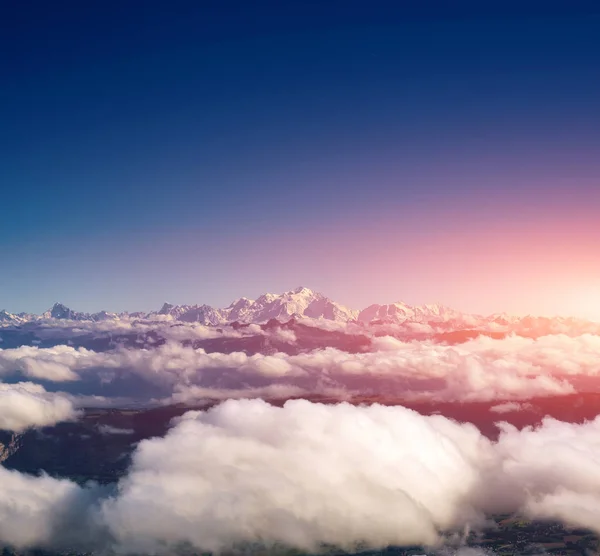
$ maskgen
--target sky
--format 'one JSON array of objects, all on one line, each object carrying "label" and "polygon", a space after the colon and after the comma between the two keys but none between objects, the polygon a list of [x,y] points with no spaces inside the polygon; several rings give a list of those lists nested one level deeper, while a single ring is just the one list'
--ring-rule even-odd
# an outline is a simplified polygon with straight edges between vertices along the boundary
[{"label": "sky", "polygon": [[600,8],[584,2],[509,3],[431,2],[153,2],[44,2],[31,0],[3,7],[0,30],[0,309],[41,312],[58,300],[80,311],[157,309],[164,302],[228,305],[234,298],[307,286],[354,308],[400,300],[414,304],[438,302],[466,311],[577,315],[600,320]]}]

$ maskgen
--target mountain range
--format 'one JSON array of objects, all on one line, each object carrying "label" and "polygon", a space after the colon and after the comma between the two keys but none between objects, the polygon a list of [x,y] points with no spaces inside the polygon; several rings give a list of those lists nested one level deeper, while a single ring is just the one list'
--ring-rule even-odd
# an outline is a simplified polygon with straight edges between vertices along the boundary
[{"label": "mountain range", "polygon": [[[342,323],[354,322],[367,323],[378,321],[397,323],[407,322],[445,322],[452,320],[468,318],[469,316],[442,305],[430,304],[419,306],[411,306],[402,302],[396,302],[388,304],[374,304],[359,311],[348,308],[330,299],[322,294],[305,287],[298,288],[279,294],[266,293],[254,300],[243,297],[238,299],[225,308],[217,308],[207,305],[174,305],[166,302],[158,311],[129,313],[113,313],[105,311],[94,313],[87,313],[75,311],[60,303],[56,303],[52,308],[40,315],[23,313],[15,314],[0,309],[0,323],[18,324],[38,320],[108,321],[113,320],[152,319],[165,319],[216,326],[234,322],[245,323],[263,323],[273,319],[281,321],[293,318],[307,318],[322,319]],[[511,319],[503,315],[501,319]]]}]

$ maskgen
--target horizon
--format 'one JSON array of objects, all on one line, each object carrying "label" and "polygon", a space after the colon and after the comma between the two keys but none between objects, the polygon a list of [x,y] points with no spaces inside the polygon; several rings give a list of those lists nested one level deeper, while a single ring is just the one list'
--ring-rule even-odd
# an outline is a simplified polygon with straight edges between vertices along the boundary
[{"label": "horizon", "polygon": [[370,303],[364,306],[358,307],[348,305],[325,293],[306,286],[298,286],[281,292],[264,292],[254,297],[242,295],[231,300],[226,304],[220,306],[203,301],[195,301],[176,303],[165,300],[151,308],[135,308],[115,310],[110,308],[104,307],[92,310],[80,308],[58,300],[49,305],[45,309],[34,311],[10,310],[4,307],[0,307],[0,312],[4,311],[12,315],[26,314],[40,316],[57,306],[61,306],[79,313],[93,315],[104,311],[120,315],[142,312],[148,315],[158,311],[165,305],[178,306],[208,306],[220,310],[228,308],[236,302],[243,299],[254,302],[263,295],[271,295],[280,296],[296,292],[301,289],[307,289],[312,293],[321,295],[333,302],[347,309],[360,312],[374,305],[386,305],[401,304],[411,307],[419,307],[436,306],[454,310],[464,315],[470,315],[488,318],[497,315],[506,315],[511,317],[524,318],[528,317],[552,319],[575,319],[600,323],[600,317],[572,314],[545,314],[523,313],[512,313],[505,311],[494,311],[487,313],[481,313],[465,311],[460,308],[439,302],[429,302],[417,304],[408,303],[401,299],[380,303]]}]

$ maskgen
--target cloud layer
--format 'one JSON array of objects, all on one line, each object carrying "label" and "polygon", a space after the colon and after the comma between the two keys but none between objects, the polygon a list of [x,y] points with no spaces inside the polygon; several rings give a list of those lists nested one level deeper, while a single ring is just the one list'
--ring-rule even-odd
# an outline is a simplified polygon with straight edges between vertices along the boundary
[{"label": "cloud layer", "polygon": [[129,470],[116,489],[80,485],[44,476],[30,477],[0,468],[0,542],[20,548],[35,546],[69,546],[165,554],[187,545],[203,551],[220,551],[253,543],[290,546],[312,551],[327,543],[350,549],[362,546],[438,544],[454,531],[485,526],[486,517],[495,513],[518,512],[531,518],[551,518],[600,531],[600,488],[596,479],[600,474],[600,419],[577,425],[546,419],[539,428],[516,429],[504,424],[497,443],[485,438],[473,425],[457,423],[442,416],[424,416],[403,407],[322,405],[302,400],[287,402],[281,409],[259,400],[230,400],[207,412],[189,412],[181,418],[165,437],[140,442]]},{"label": "cloud layer", "polygon": [[[518,430],[504,423],[496,441],[484,436],[474,425],[456,422],[440,415],[423,416],[401,405],[422,400],[435,403],[478,401],[490,402],[485,414],[495,419],[527,409],[530,398],[600,390],[600,336],[586,332],[523,336],[475,337],[447,343],[432,339],[422,323],[409,334],[427,334],[427,339],[404,338],[408,326],[381,324],[361,333],[359,325],[259,326],[212,328],[194,324],[174,326],[160,323],[69,324],[39,333],[36,345],[18,345],[19,336],[4,335],[0,366],[0,429],[17,433],[77,418],[80,407],[185,403],[199,408],[205,400],[228,400],[208,411],[191,411],[177,421],[165,437],[143,440],[137,444],[128,473],[116,486],[81,485],[44,475],[33,477],[0,467],[0,543],[21,549],[30,547],[71,548],[166,554],[186,546],[205,551],[224,551],[254,543],[314,550],[325,544],[347,548],[440,543],[469,527],[483,527],[491,514],[517,512],[533,518],[554,519],[598,530],[600,521],[600,418],[578,425],[545,418],[540,427]],[[299,399],[278,407],[256,398],[281,400],[319,394],[343,401],[370,396],[396,406],[322,405]],[[135,434],[135,430],[106,425],[98,429],[106,441]]]},{"label": "cloud layer", "polygon": [[[270,389],[308,394],[334,394],[345,400],[357,395],[386,396],[401,400],[429,399],[439,401],[461,401],[526,400],[531,397],[563,395],[579,391],[600,391],[600,336],[585,334],[573,337],[559,334],[534,338],[513,336],[497,339],[481,336],[457,345],[448,345],[425,341],[404,342],[389,336],[372,338],[370,351],[350,353],[334,348],[319,349],[292,354],[274,351],[270,353],[214,352],[173,341],[150,348],[137,349],[121,347],[101,352],[64,345],[45,348],[25,346],[0,351],[0,375],[6,379],[36,381],[53,391],[64,391],[73,396],[134,397],[141,403],[196,402],[204,397],[222,398],[243,396]],[[294,342],[292,335],[278,330],[270,334]]]}]

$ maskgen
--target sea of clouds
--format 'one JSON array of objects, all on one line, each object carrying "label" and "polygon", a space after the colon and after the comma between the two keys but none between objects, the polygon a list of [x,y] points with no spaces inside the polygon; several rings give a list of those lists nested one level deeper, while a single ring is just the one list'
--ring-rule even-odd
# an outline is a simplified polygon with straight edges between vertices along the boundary
[{"label": "sea of clouds", "polygon": [[[414,340],[406,341],[389,336],[371,337],[369,350],[352,353],[329,347],[305,351],[248,354],[242,351],[213,352],[170,338],[155,347],[117,347],[103,352],[62,344],[51,347],[25,346],[0,350],[0,422],[5,429],[17,430],[57,422],[75,414],[77,408],[89,405],[119,406],[123,404],[152,405],[179,403],[194,405],[206,399],[222,399],[244,397],[299,397],[320,394],[347,400],[359,395],[392,397],[400,401],[421,400],[444,401],[495,401],[526,400],[533,397],[562,395],[582,391],[600,390],[600,336],[589,334],[574,336],[554,334],[533,338],[512,335],[497,339],[481,336],[456,345]],[[272,335],[292,346],[296,341],[293,331],[277,330]]]},{"label": "sea of clouds", "polygon": [[140,441],[127,475],[115,487],[85,486],[46,476],[34,477],[0,468],[0,541],[20,549],[35,546],[57,549],[65,547],[163,555],[185,546],[205,551],[227,551],[257,542],[269,547],[286,546],[315,551],[326,544],[346,548],[420,544],[438,546],[453,534],[484,525],[491,514],[517,512],[530,518],[556,519],[600,532],[600,418],[580,425],[546,419],[540,427],[519,430],[504,424],[498,441],[487,440],[473,425],[454,422],[442,416],[423,416],[405,407],[325,405],[297,399],[277,408],[261,400],[229,400],[208,411],[191,411],[176,421],[165,437]]},{"label": "sea of clouds", "polygon": [[[491,514],[518,512],[531,518],[554,519],[600,531],[600,418],[576,425],[545,418],[539,427],[518,429],[502,422],[503,413],[524,409],[531,398],[600,390],[600,336],[588,330],[561,330],[546,334],[479,336],[455,344],[429,337],[418,339],[381,328],[375,331],[314,324],[309,347],[305,329],[251,326],[240,329],[143,322],[128,341],[119,340],[121,334],[131,334],[131,325],[61,323],[29,335],[27,344],[0,349],[0,429],[17,433],[79,418],[83,407],[161,406],[179,402],[193,407],[206,399],[225,401],[206,411],[191,410],[175,421],[165,437],[144,440],[137,444],[128,473],[116,486],[80,485],[65,479],[27,475],[0,467],[0,543],[22,549],[33,547],[109,550],[127,553],[168,554],[179,548],[221,552],[257,543],[271,547],[287,546],[311,551],[330,544],[349,549],[395,545],[439,545],[468,528],[484,527]],[[492,441],[471,424],[456,422],[441,415],[424,416],[401,405],[416,400],[435,402],[492,401],[501,435]],[[346,402],[364,394],[395,400],[396,406],[358,406]],[[327,406],[304,399],[287,401],[281,408],[264,401],[307,397],[324,394],[340,402]],[[314,334],[337,334],[338,347],[314,346]],[[90,335],[112,339],[96,351],[76,340]],[[264,353],[236,349],[237,343],[258,338]],[[204,341],[229,346],[228,351],[210,351]]]}]

